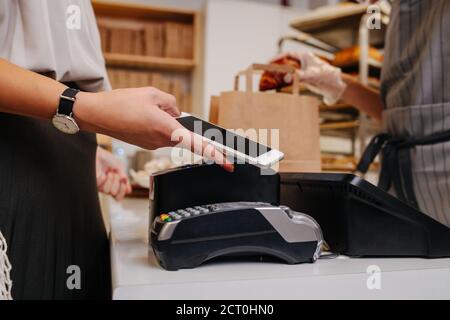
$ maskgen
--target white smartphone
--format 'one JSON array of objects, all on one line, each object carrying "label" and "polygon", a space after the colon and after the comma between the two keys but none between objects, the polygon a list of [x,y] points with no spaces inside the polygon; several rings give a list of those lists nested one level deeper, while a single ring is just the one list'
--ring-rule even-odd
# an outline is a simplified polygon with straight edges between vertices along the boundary
[{"label": "white smartphone", "polygon": [[280,151],[261,144],[223,128],[198,118],[190,114],[183,112],[181,116],[177,118],[181,125],[198,135],[200,135],[219,150],[235,157],[236,158],[261,167],[270,167],[283,159],[284,154]]}]

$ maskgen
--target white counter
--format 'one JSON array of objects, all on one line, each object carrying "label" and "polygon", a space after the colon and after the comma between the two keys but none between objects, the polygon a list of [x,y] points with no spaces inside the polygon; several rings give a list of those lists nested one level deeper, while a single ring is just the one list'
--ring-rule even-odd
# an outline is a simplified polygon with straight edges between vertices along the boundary
[{"label": "white counter", "polygon": [[[398,299],[450,299],[450,259],[357,259],[342,257],[330,260],[320,260],[313,264],[289,265],[273,262],[212,262],[195,269],[187,269],[171,272],[160,268],[153,255],[149,253],[147,239],[149,200],[128,199],[121,205],[110,203],[111,227],[111,256],[113,280],[113,299],[120,299]],[[374,265],[382,272],[370,278],[366,269]],[[368,278],[373,286],[380,283],[381,289],[367,289]]]}]

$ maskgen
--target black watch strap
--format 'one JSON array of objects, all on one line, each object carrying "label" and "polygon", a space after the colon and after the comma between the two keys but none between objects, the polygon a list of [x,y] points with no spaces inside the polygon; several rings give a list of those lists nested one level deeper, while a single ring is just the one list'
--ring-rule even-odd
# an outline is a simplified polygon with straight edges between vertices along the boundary
[{"label": "black watch strap", "polygon": [[72,112],[74,103],[76,99],[75,97],[79,90],[70,88],[68,88],[61,94],[60,99],[60,103],[58,107],[58,114],[63,114],[68,116],[72,116]]}]

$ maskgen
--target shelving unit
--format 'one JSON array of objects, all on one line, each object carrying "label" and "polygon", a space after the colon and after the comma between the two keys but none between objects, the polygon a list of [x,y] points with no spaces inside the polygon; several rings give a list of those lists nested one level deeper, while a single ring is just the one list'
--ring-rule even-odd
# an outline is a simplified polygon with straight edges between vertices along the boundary
[{"label": "shelving unit", "polygon": [[363,4],[344,4],[332,7],[322,7],[306,15],[304,15],[290,22],[292,27],[307,33],[312,33],[318,30],[328,30],[342,24],[354,23],[354,17],[361,18],[367,10],[367,5]]},{"label": "shelving unit", "polygon": [[[363,30],[371,36],[361,36],[363,25],[361,24],[365,22],[368,5],[364,4],[345,3],[334,6],[324,7],[302,16],[290,23],[292,27],[316,40],[336,49],[332,54],[342,49],[349,48],[356,45],[360,45],[360,60],[344,65],[339,65],[344,71],[358,74],[361,83],[370,84],[369,75],[379,77],[382,63],[367,56],[369,45],[378,48],[383,48],[386,27],[383,23],[381,30]],[[356,141],[360,142],[359,152],[363,151],[367,138],[377,132],[378,128],[376,124],[352,106],[339,103],[333,106],[321,106],[320,111],[321,115],[334,114],[337,119],[340,115],[345,120],[325,122],[321,124],[321,135],[325,136],[351,139],[352,154],[342,154],[340,161],[344,158],[350,159],[348,165],[336,165],[324,163],[323,170],[332,171],[347,171],[352,163],[354,170],[358,159]],[[329,153],[324,158],[330,159]]]},{"label": "shelving unit", "polygon": [[[201,104],[203,93],[203,26],[203,17],[201,12],[179,9],[103,0],[92,0],[93,6],[102,40],[102,48],[109,77],[114,88],[153,86],[172,94],[177,98],[178,106],[181,110],[196,114],[202,114]],[[97,135],[98,144],[117,153],[126,164],[133,155],[134,148],[104,135]],[[114,36],[114,47],[111,40],[112,32],[116,32]],[[169,49],[167,41],[173,40]],[[159,46],[151,46],[158,41]]]},{"label": "shelving unit", "polygon": [[[202,113],[196,107],[202,96],[202,67],[200,63],[202,51],[203,34],[202,27],[203,23],[201,13],[194,11],[137,4],[116,2],[104,0],[93,0],[92,3],[100,30],[106,66],[111,79],[114,78],[127,76],[126,81],[121,81],[120,87],[127,86],[154,86],[174,94],[182,105],[178,106],[185,111],[195,113]],[[149,26],[157,26],[160,34],[157,43],[161,46],[157,54],[147,48],[155,44],[153,34],[147,35]],[[162,81],[165,83],[152,83],[152,76],[156,73],[158,81]],[[115,46],[111,45],[113,32],[115,32]],[[173,37],[168,31],[177,33],[178,37]],[[186,37],[183,32],[189,32],[190,37]],[[113,81],[113,88],[119,86]],[[116,73],[116,77],[111,77],[112,73]],[[130,85],[126,84],[128,77]],[[120,47],[118,51],[117,41]]]},{"label": "shelving unit", "polygon": [[[93,0],[92,2],[102,38],[102,47],[106,65],[113,88],[139,86],[154,86],[176,95],[180,109],[196,114],[201,114],[200,103],[202,96],[202,65],[203,41],[202,34],[203,18],[200,12],[185,10],[103,0]],[[144,49],[147,40],[144,33],[147,24],[155,24],[165,26],[169,24],[178,24],[192,27],[192,34],[190,46],[191,52],[188,57],[170,57],[147,54]],[[139,43],[139,52],[128,53],[122,52],[115,52],[109,48],[108,43],[110,34],[103,32],[109,29],[116,29],[131,30],[140,33],[143,43]],[[98,143],[107,149],[112,150],[112,139],[106,136],[98,135]],[[128,46],[137,39],[126,39],[121,46]],[[128,75],[128,80],[117,83],[116,78]],[[155,79],[159,79],[157,83],[152,83]],[[126,37],[133,37],[129,33]]]},{"label": "shelving unit", "polygon": [[[329,6],[323,7],[301,16],[294,20],[290,23],[291,27],[300,31],[310,34],[315,38],[339,49],[347,48],[358,43],[359,37],[358,31],[362,17],[367,13],[368,4],[343,3],[333,6]],[[380,30],[375,30],[371,31],[370,45],[377,47],[383,46],[385,29],[383,28]]]}]

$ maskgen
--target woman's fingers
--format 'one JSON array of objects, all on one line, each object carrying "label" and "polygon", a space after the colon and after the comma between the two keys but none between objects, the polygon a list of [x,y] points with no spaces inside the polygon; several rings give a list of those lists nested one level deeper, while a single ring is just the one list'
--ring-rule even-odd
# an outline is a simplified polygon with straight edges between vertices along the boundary
[{"label": "woman's fingers", "polygon": [[127,183],[121,181],[118,193],[114,196],[117,201],[122,201],[127,193],[128,193],[128,187]]},{"label": "woman's fingers", "polygon": [[128,176],[125,171],[123,164],[118,160],[114,158],[115,162],[114,168],[117,174],[118,174],[121,181],[128,181]]},{"label": "woman's fingers", "polygon": [[97,160],[96,164],[97,176],[97,182],[99,190],[104,193],[112,196],[118,199],[123,199],[124,196],[132,191],[131,184],[130,186],[129,180],[124,168],[123,164],[110,152],[100,148],[98,148],[97,153]]},{"label": "woman's fingers", "polygon": [[98,156],[98,154],[97,153],[96,160],[96,175],[97,187],[100,189],[106,181],[106,179],[107,177],[101,161]]},{"label": "woman's fingers", "polygon": [[106,175],[106,179],[103,185],[101,186],[100,191],[106,194],[110,194],[114,176],[112,172],[108,172]]},{"label": "woman's fingers", "polygon": [[127,194],[131,193],[132,189],[131,185],[128,178],[126,177],[124,178],[119,175],[120,187],[118,192],[117,195],[115,195],[116,200],[118,201],[122,201]]},{"label": "woman's fingers", "polygon": [[105,182],[99,189],[100,191],[115,198],[118,201],[122,201],[126,194],[129,194],[132,190],[131,186],[128,179],[123,179],[117,172],[111,171],[106,174]]},{"label": "woman's fingers", "polygon": [[160,109],[166,112],[172,116],[175,117],[179,116],[181,114],[177,106],[176,98],[172,95],[154,88],[149,88],[151,91],[153,99],[153,103],[159,106]]},{"label": "woman's fingers", "polygon": [[225,154],[215,148],[215,147],[202,137],[184,128],[180,128],[177,134],[181,139],[181,143],[183,147],[195,153],[204,157],[208,160],[212,161],[221,166],[226,170],[230,172],[234,171],[234,167],[232,162],[228,160]]},{"label": "woman's fingers", "polygon": [[96,178],[97,182],[97,186],[100,190],[102,187],[105,183],[107,179],[107,177],[105,173],[101,171],[97,171],[97,175]]},{"label": "woman's fingers", "polygon": [[121,184],[120,177],[117,173],[112,175],[113,176],[112,181],[110,193],[114,198],[119,192]]},{"label": "woman's fingers", "polygon": [[125,184],[126,186],[126,194],[130,194],[132,191],[132,187],[130,182],[128,178],[127,179]]},{"label": "woman's fingers", "polygon": [[234,167],[233,163],[228,160],[225,154],[217,149],[211,144],[204,140],[202,142],[202,148],[204,157],[215,162],[216,163],[222,166],[225,170],[229,172],[233,172],[234,171]]}]

